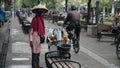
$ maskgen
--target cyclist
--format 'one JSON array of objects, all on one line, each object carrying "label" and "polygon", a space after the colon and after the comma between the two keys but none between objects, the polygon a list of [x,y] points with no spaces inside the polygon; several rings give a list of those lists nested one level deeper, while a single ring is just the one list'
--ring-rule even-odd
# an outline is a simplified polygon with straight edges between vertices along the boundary
[{"label": "cyclist", "polygon": [[70,38],[70,37],[69,34],[70,36],[69,31],[73,31],[71,30],[75,29],[75,35],[78,40],[79,40],[81,28],[80,24],[81,26],[80,21],[80,13],[81,12],[77,11],[77,7],[74,5],[72,6],[71,7],[71,11],[69,12],[68,13],[66,18],[63,24],[63,28],[65,25],[69,25],[66,27],[66,29],[68,33],[68,37]]}]

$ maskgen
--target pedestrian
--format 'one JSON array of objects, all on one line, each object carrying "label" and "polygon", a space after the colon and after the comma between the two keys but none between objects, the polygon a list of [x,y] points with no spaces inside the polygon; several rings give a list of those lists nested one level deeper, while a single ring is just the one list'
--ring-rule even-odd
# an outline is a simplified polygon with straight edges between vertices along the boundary
[{"label": "pedestrian", "polygon": [[115,17],[118,17],[119,13],[117,11],[115,14]]},{"label": "pedestrian", "polygon": [[[68,13],[63,25],[64,26],[68,24],[68,27],[66,27],[67,32],[69,33],[69,31],[73,31],[71,30],[75,29],[75,35],[78,40],[79,40],[80,36],[81,27],[80,16],[80,11],[77,11],[77,7],[74,5],[72,6],[71,7],[71,11],[69,12]],[[68,37],[69,37],[69,36],[68,35]]]},{"label": "pedestrian", "polygon": [[102,16],[100,19],[100,23],[103,24],[104,22],[104,20]]},{"label": "pedestrian", "polygon": [[41,40],[40,37],[44,36],[45,34],[45,28],[44,23],[44,19],[42,14],[49,12],[48,11],[46,7],[45,6],[45,5],[40,4],[38,5],[34,7],[33,6],[32,12],[35,13],[35,17],[33,17],[30,27],[29,37],[31,49],[32,51],[32,68],[43,68],[39,66],[39,58],[41,51],[41,42],[40,44]]},{"label": "pedestrian", "polygon": [[117,39],[118,35],[120,32],[120,24],[119,19],[120,18],[116,17],[112,20],[112,33],[116,34],[115,35],[115,39],[113,43],[110,44],[112,45],[117,44]]}]

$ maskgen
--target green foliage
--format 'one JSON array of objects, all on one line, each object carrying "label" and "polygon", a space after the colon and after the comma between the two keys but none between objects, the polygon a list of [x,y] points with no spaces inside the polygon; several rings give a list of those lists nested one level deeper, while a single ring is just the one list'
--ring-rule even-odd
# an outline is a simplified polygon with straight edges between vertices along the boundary
[{"label": "green foliage", "polygon": [[[99,0],[100,2],[100,7],[103,8],[104,7],[111,8],[112,4],[111,0]],[[89,1],[87,0],[81,0],[81,3],[87,3]],[[91,3],[94,4],[96,3],[96,0],[92,0]]]},{"label": "green foliage", "polygon": [[29,5],[31,8],[32,4],[32,0],[24,0],[24,2],[23,2],[27,8]]},{"label": "green foliage", "polygon": [[[81,0],[81,3],[87,3],[89,1],[87,0]],[[95,0],[91,0],[91,3],[95,3],[97,1]]]},{"label": "green foliage", "polygon": [[43,1],[46,5],[48,9],[54,9],[58,8],[58,9],[63,7],[61,3],[62,2],[65,0],[43,0]]},{"label": "green foliage", "polygon": [[104,20],[110,21],[114,19],[114,17],[113,16],[109,16],[104,18],[106,19]]},{"label": "green foliage", "polygon": [[[60,3],[66,0],[42,0],[43,2],[44,3],[45,3],[48,9],[51,9],[54,8],[52,9],[57,8],[61,8],[64,6]],[[32,7],[37,4],[37,1],[39,0],[14,0],[16,1],[15,6],[18,7],[22,7],[24,3],[25,8],[26,7]],[[101,9],[103,7],[111,8],[111,1],[109,0],[100,0],[100,5]],[[86,3],[89,1],[87,0],[81,0],[81,3]],[[68,5],[74,1],[72,0],[68,0]],[[91,4],[92,3],[93,4],[94,3],[95,5],[96,1],[97,0],[92,0]]]},{"label": "green foliage", "polygon": [[15,6],[20,8],[23,7],[32,7],[37,4],[37,0],[16,0],[15,5]]},{"label": "green foliage", "polygon": [[22,5],[22,0],[16,0],[15,3],[16,8],[17,7],[21,7]]},{"label": "green foliage", "polygon": [[81,0],[81,3],[87,3],[89,1],[87,0]]},{"label": "green foliage", "polygon": [[110,0],[100,0],[100,5],[101,9],[102,7],[111,8],[112,4]]}]

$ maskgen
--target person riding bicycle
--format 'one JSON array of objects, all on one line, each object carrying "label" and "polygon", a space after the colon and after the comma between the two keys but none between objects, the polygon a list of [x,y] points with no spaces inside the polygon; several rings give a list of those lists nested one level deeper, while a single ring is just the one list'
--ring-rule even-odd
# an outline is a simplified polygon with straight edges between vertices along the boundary
[{"label": "person riding bicycle", "polygon": [[70,38],[70,37],[69,34],[70,36],[69,31],[72,31],[74,28],[75,32],[75,35],[78,40],[79,40],[81,28],[80,17],[80,13],[81,12],[77,11],[77,7],[74,5],[72,6],[71,7],[71,11],[69,12],[68,13],[66,18],[63,24],[63,28],[65,25],[69,25],[66,27],[66,29],[68,33],[68,37]]}]

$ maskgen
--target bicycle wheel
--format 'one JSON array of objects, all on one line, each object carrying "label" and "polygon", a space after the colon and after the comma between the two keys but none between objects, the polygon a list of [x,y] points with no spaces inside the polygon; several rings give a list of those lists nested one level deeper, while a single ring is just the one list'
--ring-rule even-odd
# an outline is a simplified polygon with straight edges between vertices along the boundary
[{"label": "bicycle wheel", "polygon": [[79,47],[80,49],[79,42],[78,40],[74,40],[73,43],[73,48],[76,54],[79,52]]},{"label": "bicycle wheel", "polygon": [[120,44],[119,42],[116,46],[116,54],[118,59],[120,59]]}]

